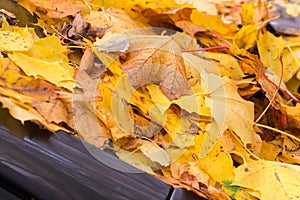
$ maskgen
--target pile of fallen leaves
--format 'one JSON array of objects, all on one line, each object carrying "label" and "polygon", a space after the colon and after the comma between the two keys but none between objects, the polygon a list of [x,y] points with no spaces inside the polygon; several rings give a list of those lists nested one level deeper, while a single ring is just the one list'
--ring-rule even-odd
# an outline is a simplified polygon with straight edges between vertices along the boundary
[{"label": "pile of fallen leaves", "polygon": [[0,101],[3,107],[8,108],[11,115],[23,122],[32,121],[53,132],[61,130],[74,134],[101,149],[108,149],[121,159],[138,168],[151,174],[175,187],[185,188],[209,199],[299,199],[300,177],[300,100],[298,90],[300,83],[300,30],[296,28],[285,28],[279,25],[276,30],[269,25],[280,23],[279,13],[283,9],[297,17],[300,13],[299,5],[285,3],[280,1],[271,3],[242,0],[222,1],[136,0],[104,1],[86,0],[17,0],[18,4],[39,18],[34,26],[39,27],[38,36],[34,28],[16,26],[19,20],[13,11],[0,10],[3,15],[0,31]]}]

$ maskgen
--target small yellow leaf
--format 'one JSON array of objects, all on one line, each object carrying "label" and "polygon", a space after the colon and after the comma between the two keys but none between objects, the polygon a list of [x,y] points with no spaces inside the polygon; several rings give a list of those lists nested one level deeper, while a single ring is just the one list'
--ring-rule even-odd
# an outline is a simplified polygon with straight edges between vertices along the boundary
[{"label": "small yellow leaf", "polygon": [[153,142],[147,141],[148,140],[143,140],[143,142],[140,148],[140,149],[147,157],[153,161],[158,163],[162,166],[168,166],[170,162],[169,156],[167,152],[163,149]]},{"label": "small yellow leaf", "polygon": [[147,89],[150,95],[152,101],[156,104],[158,104],[167,108],[171,105],[171,101],[164,95],[158,85],[152,84],[150,84],[146,86]]},{"label": "small yellow leaf", "polygon": [[233,161],[230,154],[228,152],[224,151],[224,147],[219,140],[217,143],[211,151],[206,157],[199,159],[199,161],[201,165],[210,176],[216,181],[220,183],[224,180],[233,180],[234,176],[234,170]]},{"label": "small yellow leaf", "polygon": [[[299,70],[300,47],[296,46],[292,47],[292,48],[287,46],[286,43],[282,37],[276,37],[272,34],[268,32],[264,33],[260,32],[257,42],[258,51],[259,51],[260,58],[265,66],[274,70],[279,77],[281,73],[281,65],[279,57],[281,53],[283,55],[283,81],[286,82],[292,78]],[[292,43],[288,44],[292,46]]]},{"label": "small yellow leaf", "polygon": [[190,113],[195,113],[199,115],[204,115],[209,116],[209,113],[205,113],[206,110],[202,108],[206,106],[205,105],[204,98],[201,98],[201,96],[198,97],[197,95],[191,95],[189,96],[182,96],[178,99],[173,101],[173,103],[178,105],[181,108]]},{"label": "small yellow leaf", "polygon": [[43,60],[30,57],[23,53],[17,52],[12,53],[14,54],[9,54],[9,56],[26,74],[30,76],[31,75],[35,77],[36,78],[40,78],[48,81],[58,86],[59,87],[63,87],[71,91],[73,90],[75,81],[74,78],[74,73],[73,71],[69,71],[70,67],[65,65],[60,64],[58,61],[52,62],[48,62]]},{"label": "small yellow leaf", "polygon": [[113,33],[122,33],[128,30],[140,28],[127,14],[126,12],[120,9],[116,8],[110,8],[104,11],[92,11],[87,15],[83,16],[83,19],[90,24],[95,27],[106,28],[110,27],[111,28],[109,30]]},{"label": "small yellow leaf", "polygon": [[278,59],[280,53],[281,53],[285,46],[285,43],[282,37],[277,37],[275,36],[271,33],[267,31],[263,33],[263,32],[260,31],[259,33],[257,42],[259,54],[263,62],[267,67],[271,67],[272,66],[271,64],[273,59]]},{"label": "small yellow leaf", "polygon": [[31,48],[33,42],[31,34],[24,28],[22,31],[18,32],[4,31],[0,31],[0,50],[3,51],[25,51]]},{"label": "small yellow leaf", "polygon": [[112,34],[111,32],[107,32],[101,39],[96,38],[96,42],[94,44],[100,51],[113,52],[124,52],[128,49],[129,43],[126,34]]},{"label": "small yellow leaf", "polygon": [[206,54],[209,56],[207,57],[215,59],[219,61],[221,66],[217,69],[219,69],[219,73],[223,76],[227,76],[230,78],[238,80],[243,79],[241,78],[245,75],[244,74],[237,60],[232,56],[228,54],[210,52]]},{"label": "small yellow leaf", "polygon": [[254,22],[254,17],[255,13],[254,4],[252,3],[243,3],[242,6],[242,8],[241,12],[243,25],[247,25],[255,23]]},{"label": "small yellow leaf", "polygon": [[258,32],[258,28],[260,25],[261,24],[257,24],[253,25],[247,25],[242,27],[234,37],[234,41],[236,45],[240,48],[249,49],[254,47],[256,43]]},{"label": "small yellow leaf", "polygon": [[133,152],[125,151],[116,147],[114,148],[117,148],[116,154],[120,159],[137,168],[138,169],[139,169],[150,174],[154,174],[153,170],[161,168],[157,162],[154,162],[141,152]]},{"label": "small yellow leaf", "polygon": [[34,41],[32,48],[26,52],[13,52],[8,55],[13,61],[16,64],[29,76],[33,76],[36,78],[40,78],[48,81],[58,86],[59,87],[63,87],[73,92],[75,82],[74,77],[74,68],[69,65],[67,56],[63,54],[67,51],[67,48],[62,46],[59,41],[55,36],[51,36]]},{"label": "small yellow leaf", "polygon": [[128,104],[130,101],[130,99],[135,90],[130,84],[128,80],[128,76],[126,74],[125,76],[121,78],[119,82],[116,84],[114,92],[112,96],[112,97],[111,103],[110,101],[108,105],[111,105],[112,113],[114,114],[116,122],[119,126],[121,130],[125,132],[130,134],[134,134],[134,124],[133,120],[131,116],[133,111],[128,109],[130,108]]},{"label": "small yellow leaf", "polygon": [[193,10],[193,11],[190,17],[191,19],[191,21],[200,26],[203,27],[214,30],[215,31],[222,35],[227,36],[232,36],[234,32],[235,32],[237,27],[233,24],[224,24],[220,16],[212,16],[204,12],[201,12],[197,10]]},{"label": "small yellow leaf", "polygon": [[124,0],[117,1],[117,2],[109,0],[105,0],[101,1],[102,5],[100,6],[103,6],[107,8],[111,7],[122,8],[126,10],[126,11],[130,11],[135,5],[138,5],[138,7],[141,7],[145,9],[148,8],[154,9],[154,10],[158,9],[158,10],[166,8],[176,8],[181,7],[183,8],[192,6],[190,5],[192,4],[188,4],[179,0],[162,0],[159,2],[158,2],[155,0],[143,1],[145,0],[136,0],[132,1]]}]

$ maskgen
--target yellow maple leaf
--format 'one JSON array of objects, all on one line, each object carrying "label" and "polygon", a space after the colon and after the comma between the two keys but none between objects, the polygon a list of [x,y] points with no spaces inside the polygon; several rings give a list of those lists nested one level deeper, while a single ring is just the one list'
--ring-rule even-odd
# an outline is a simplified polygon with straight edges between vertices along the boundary
[{"label": "yellow maple leaf", "polygon": [[183,55],[184,59],[195,67],[201,75],[201,85],[204,92],[196,93],[193,95],[203,95],[205,98],[205,105],[210,108],[211,115],[213,120],[206,128],[207,132],[207,136],[201,146],[200,157],[205,157],[216,143],[222,133],[228,128],[236,132],[245,144],[252,144],[254,131],[253,127],[254,115],[254,104],[241,98],[237,91],[237,87],[233,81],[226,77],[221,78],[218,71],[218,68],[212,64],[193,55],[184,53]]},{"label": "yellow maple leaf", "polygon": [[202,146],[202,151],[200,151],[201,157],[206,155],[209,151],[214,145],[221,134],[228,128],[232,130],[240,137],[244,144],[252,144],[253,140],[254,131],[253,127],[254,115],[254,105],[251,101],[246,101],[240,97],[237,91],[237,88],[234,82],[225,77],[222,78],[222,83],[218,83],[215,81],[218,77],[213,74],[208,74],[202,73],[202,77],[205,81],[204,85],[206,85],[209,96],[206,96],[206,103],[211,109],[212,116],[215,120],[207,127],[208,134]]},{"label": "yellow maple leaf", "polygon": [[201,165],[210,176],[216,181],[220,183],[225,180],[234,180],[234,170],[233,161],[230,154],[228,152],[224,151],[222,143],[219,140],[217,143],[211,151],[206,157],[198,159],[201,164]]},{"label": "yellow maple leaf", "polygon": [[74,68],[68,64],[68,58],[62,53],[65,53],[67,49],[61,45],[58,39],[54,35],[49,37],[43,38],[35,41],[32,48],[26,52],[13,52],[8,55],[11,59],[15,63],[29,76],[33,76],[36,78],[40,78],[48,81],[60,87],[64,87],[72,92],[75,85],[74,74]]},{"label": "yellow maple leaf", "polygon": [[6,20],[4,20],[0,29],[0,51],[7,51],[11,52],[12,51],[26,51],[31,48],[33,44],[33,40],[35,37],[34,30],[31,28],[23,28],[12,26],[10,26]]},{"label": "yellow maple leaf", "polygon": [[277,200],[286,199],[295,199],[299,198],[300,176],[300,167],[296,165],[293,165],[268,161],[261,160],[257,161],[250,161],[238,167],[235,171],[235,180],[231,185],[236,185],[247,188],[252,190],[257,191],[258,198],[263,199],[279,199]]}]

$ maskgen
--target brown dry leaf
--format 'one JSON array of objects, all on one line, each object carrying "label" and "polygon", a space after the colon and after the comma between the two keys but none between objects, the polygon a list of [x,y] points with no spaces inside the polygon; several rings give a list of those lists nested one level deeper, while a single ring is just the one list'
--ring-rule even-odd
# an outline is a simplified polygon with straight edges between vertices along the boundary
[{"label": "brown dry leaf", "polygon": [[160,84],[162,90],[167,97],[171,100],[178,98],[183,95],[191,94],[189,86],[185,78],[186,72],[185,73],[184,63],[181,54],[180,47],[172,37],[173,36],[160,36],[136,35],[129,38],[129,51],[123,61],[121,67],[124,72],[128,73],[130,83],[136,88],[152,83]]},{"label": "brown dry leaf", "polygon": [[[19,67],[14,64],[10,59],[6,58],[0,58],[0,72],[1,76],[0,87],[0,91],[1,95],[14,99],[13,103],[14,102],[19,101],[21,105],[23,104],[32,108],[32,112],[36,112],[40,114],[39,119],[44,118],[39,122],[45,125],[51,127],[49,124],[53,123],[57,125],[55,130],[51,129],[49,130],[56,131],[59,124],[64,123],[70,127],[74,127],[72,120],[70,99],[66,99],[65,97],[60,97],[59,90],[52,84],[48,82],[44,81],[40,79],[35,79],[32,77],[26,76]],[[25,114],[23,115],[18,115],[18,119],[22,121],[26,120],[28,118]],[[67,130],[65,128],[61,127],[63,130]],[[71,95],[68,97],[71,98]],[[8,107],[12,108],[11,106]]]},{"label": "brown dry leaf", "polygon": [[0,101],[3,107],[4,108],[8,108],[10,114],[16,119],[20,120],[23,125],[25,121],[31,121],[39,125],[41,127],[39,128],[44,128],[49,130],[53,132],[55,132],[59,130],[64,130],[62,131],[70,132],[69,130],[57,124],[48,122],[45,118],[38,113],[35,109],[28,105],[19,103],[17,100],[13,100],[10,98],[2,96],[0,96]]},{"label": "brown dry leaf", "polygon": [[298,103],[294,106],[284,104],[280,104],[279,107],[282,112],[283,112],[284,116],[286,116],[288,121],[288,127],[291,130],[293,130],[293,133],[297,134],[297,133],[300,129],[300,113],[299,108],[300,110],[300,104]]},{"label": "brown dry leaf", "polygon": [[89,23],[94,27],[105,28],[109,28],[109,30],[113,33],[121,33],[131,29],[135,29],[140,28],[126,13],[126,12],[120,9],[114,8],[110,8],[104,11],[90,11],[90,13],[84,16],[83,17],[84,20]]},{"label": "brown dry leaf", "polygon": [[[63,37],[71,38],[70,39],[70,41],[64,40],[66,42],[71,42],[71,43],[84,45],[86,44],[80,42],[82,38],[87,38],[95,42],[95,38],[102,38],[105,32],[109,27],[99,28],[101,27],[95,27],[91,26],[91,24],[85,21],[80,13],[77,13],[74,18],[72,22],[68,25],[67,26],[65,22],[62,28]],[[55,23],[53,26],[56,27]]]},{"label": "brown dry leaf", "polygon": [[224,190],[223,190],[217,186],[214,185],[211,181],[207,188],[206,186],[198,183],[197,187],[198,189],[192,187],[191,183],[195,183],[197,179],[193,176],[188,174],[184,176],[185,180],[186,181],[182,181],[179,179],[174,178],[170,177],[167,177],[159,175],[155,175],[155,177],[168,184],[171,185],[175,188],[184,188],[190,191],[192,191],[201,197],[202,197],[210,199],[216,199],[214,200],[220,199],[225,200],[229,200],[231,199],[228,194],[225,193]]},{"label": "brown dry leaf", "polygon": [[[244,49],[240,49],[235,45],[233,45],[230,49],[230,54],[238,58],[239,62],[241,68],[245,75],[246,74],[251,75],[255,75],[255,77],[258,77],[258,73],[260,69],[262,71],[262,64],[258,57],[256,55],[252,54],[246,50]],[[262,73],[264,72],[260,72]]]},{"label": "brown dry leaf", "polygon": [[208,174],[203,170],[199,164],[200,163],[193,162],[189,162],[185,164],[180,164],[175,162],[170,165],[171,172],[173,177],[179,179],[183,182],[189,185],[198,190],[200,190],[199,183],[203,184],[204,186],[208,187],[210,178]]},{"label": "brown dry leaf", "polygon": [[110,134],[108,129],[107,128],[104,123],[97,118],[95,109],[91,106],[91,104],[86,101],[82,100],[76,101],[76,99],[73,103],[72,108],[72,115],[75,123],[74,124],[74,128],[81,138],[85,141],[93,145],[98,148],[103,148],[106,141],[110,138]]},{"label": "brown dry leaf", "polygon": [[175,22],[175,25],[180,28],[185,32],[191,36],[193,36],[199,32],[203,32],[207,31],[207,29],[199,26],[190,21],[186,20],[180,20],[182,21]]},{"label": "brown dry leaf", "polygon": [[80,1],[68,0],[61,1],[55,0],[49,0],[45,1],[41,0],[18,0],[18,3],[24,7],[33,14],[35,12],[39,9],[46,11],[47,15],[52,18],[61,18],[65,17],[69,15],[75,15],[84,5],[85,4],[78,2]]},{"label": "brown dry leaf", "polygon": [[94,67],[94,55],[91,49],[87,48],[84,53],[80,62],[80,67],[76,75],[76,81],[80,88],[76,88],[72,96],[72,112],[74,123],[74,128],[78,134],[82,139],[95,146],[101,149],[110,137],[110,134],[108,129],[102,121],[97,118],[96,111],[94,103],[96,101],[101,101],[102,97],[101,93],[97,87],[98,82],[91,77],[90,73]]},{"label": "brown dry leaf", "polygon": [[[266,97],[270,100],[272,99],[275,94],[276,88],[276,83],[278,83],[279,78],[277,74],[273,73],[269,73],[269,77],[274,80],[276,80],[276,82],[275,83],[270,80],[267,75],[270,70],[269,71],[265,68],[261,60],[256,56],[250,53],[244,49],[239,49],[235,46],[234,46],[230,49],[232,53],[232,54],[236,56],[240,59],[240,65],[243,71],[248,74],[255,75],[257,81],[264,92],[266,92]],[[276,102],[283,102],[285,103],[286,101],[281,95],[277,94],[274,101],[273,100],[272,105],[276,107],[277,106],[273,103]],[[278,63],[280,64],[280,62],[278,59]]]}]

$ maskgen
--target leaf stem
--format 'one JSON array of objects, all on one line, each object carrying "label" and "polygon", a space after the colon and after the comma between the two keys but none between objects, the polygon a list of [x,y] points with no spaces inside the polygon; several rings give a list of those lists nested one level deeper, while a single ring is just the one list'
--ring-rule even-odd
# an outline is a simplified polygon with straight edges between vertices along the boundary
[{"label": "leaf stem", "polygon": [[289,137],[297,141],[298,142],[300,142],[300,139],[299,138],[295,136],[285,132],[269,126],[257,123],[254,124],[254,125],[259,127],[271,130],[275,132],[277,132],[281,134]]},{"label": "leaf stem", "polygon": [[[246,145],[244,145],[240,138],[235,134],[232,130],[228,129],[229,131],[238,142],[239,143],[240,143],[242,147],[246,150],[249,155],[258,160],[259,160],[261,159],[257,156],[246,147]],[[246,163],[245,159],[246,158],[242,157],[244,161],[244,163]],[[241,152],[240,154],[242,155]]]},{"label": "leaf stem", "polygon": [[233,45],[219,35],[218,33],[211,29],[208,30],[217,38],[221,41],[225,43],[229,48]]},{"label": "leaf stem", "polygon": [[[289,97],[294,101],[297,103],[300,103],[300,100],[296,97],[288,90],[284,89],[280,87],[279,90],[283,93]],[[266,76],[264,74],[264,78],[274,86],[277,87],[277,85],[273,82]]]},{"label": "leaf stem", "polygon": [[283,55],[281,53],[279,59],[280,60],[281,68],[280,79],[278,85],[276,85],[276,89],[272,98],[267,106],[257,119],[256,118],[255,123],[257,123],[265,114],[269,108],[272,104],[275,99],[278,92],[280,88],[281,82],[282,84],[283,72],[283,64],[282,59]]},{"label": "leaf stem", "polygon": [[206,51],[214,50],[223,49],[228,49],[231,47],[227,46],[214,46],[210,47],[197,49],[190,49],[180,51],[182,52],[191,52]]}]

